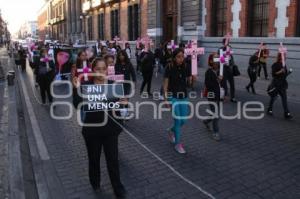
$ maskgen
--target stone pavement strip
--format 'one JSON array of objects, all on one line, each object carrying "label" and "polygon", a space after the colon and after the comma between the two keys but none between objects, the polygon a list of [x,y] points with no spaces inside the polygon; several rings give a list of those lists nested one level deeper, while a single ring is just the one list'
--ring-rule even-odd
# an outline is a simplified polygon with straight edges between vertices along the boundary
[{"label": "stone pavement strip", "polygon": [[[165,129],[171,126],[172,120],[169,113],[163,113],[163,120],[154,120],[150,106],[143,106],[140,112],[140,119],[128,121],[125,125],[125,130],[120,137],[120,166],[122,179],[128,191],[128,198],[132,199],[141,198],[193,198],[197,199],[204,198],[300,198],[300,133],[300,110],[298,102],[290,102],[290,107],[295,117],[294,121],[285,121],[282,117],[282,109],[280,103],[275,104],[275,117],[265,117],[260,120],[249,120],[245,119],[228,121],[221,120],[220,124],[223,140],[218,143],[212,140],[209,134],[198,119],[192,117],[183,129],[182,139],[188,152],[185,156],[177,154],[168,142]],[[39,104],[39,92],[34,86],[32,72],[28,67],[27,74],[20,74],[24,80],[28,95],[50,158],[42,161],[32,132],[29,136],[35,170],[40,175],[36,177],[46,193],[45,198],[97,198],[94,194],[88,180],[87,159],[86,150],[80,129],[77,124],[75,113],[70,120],[55,120],[50,117],[50,108]],[[103,194],[98,198],[114,198],[108,176],[104,159],[102,156],[101,161]],[[257,100],[265,104],[269,101],[266,95],[250,95],[241,88],[238,92],[238,99],[244,102],[251,100]],[[237,108],[234,104],[226,103],[225,108],[225,113],[230,114],[235,112]],[[68,115],[68,108],[59,106],[54,110],[57,115]],[[153,90],[159,90],[161,81],[160,76],[154,80]],[[131,102],[144,101],[139,96],[135,96]],[[204,113],[206,107],[200,107],[200,112]],[[192,99],[194,104],[200,99]],[[30,117],[25,124],[30,124]]]}]

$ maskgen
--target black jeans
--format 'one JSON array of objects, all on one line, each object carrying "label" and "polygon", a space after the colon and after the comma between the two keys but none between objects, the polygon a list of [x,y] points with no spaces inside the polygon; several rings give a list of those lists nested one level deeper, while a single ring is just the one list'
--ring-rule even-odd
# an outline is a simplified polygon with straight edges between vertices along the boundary
[{"label": "black jeans", "polygon": [[216,108],[215,105],[210,104],[209,106],[211,111],[214,115],[210,115],[211,119],[204,120],[205,123],[208,124],[212,122],[213,130],[214,133],[218,133],[219,131],[219,125],[218,125],[220,113],[220,105],[219,103],[221,102],[215,102],[211,101],[212,103],[216,103],[217,107],[218,110],[214,109]]},{"label": "black jeans", "polygon": [[[282,89],[278,89],[278,94],[280,95],[282,102],[282,104],[285,114],[288,113],[289,113],[289,111],[287,103],[287,93],[286,91],[288,90],[284,89],[280,88]],[[272,110],[273,106],[274,103],[277,98],[277,96],[273,97],[271,97],[269,104],[269,110]]]},{"label": "black jeans", "polygon": [[97,134],[92,134],[84,133],[83,135],[87,148],[89,164],[89,176],[90,182],[93,188],[96,189],[100,187],[101,176],[100,163],[101,152],[103,147],[105,155],[107,167],[112,186],[116,190],[123,186],[120,180],[119,164],[118,155],[118,135],[106,136],[100,136]]},{"label": "black jeans", "polygon": [[250,82],[247,86],[247,88],[251,88],[254,93],[255,91],[254,83],[255,83],[257,79],[257,77],[256,73],[252,72],[248,70],[248,74],[250,79]]},{"label": "black jeans", "polygon": [[268,64],[260,62],[259,64],[258,71],[258,77],[260,77],[261,72],[261,68],[263,68],[264,72],[265,78],[268,78],[267,65]]},{"label": "black jeans", "polygon": [[144,88],[147,84],[147,91],[149,95],[151,90],[151,85],[152,81],[153,71],[148,71],[146,72],[142,72],[143,77],[143,81],[140,89],[140,93],[142,93],[144,90]]},{"label": "black jeans", "polygon": [[44,103],[46,103],[46,93],[48,98],[48,99],[51,104],[53,100],[53,97],[52,97],[50,89],[51,81],[50,81],[48,76],[46,75],[38,75],[38,83],[40,87],[40,92],[43,104]]},{"label": "black jeans", "polygon": [[228,96],[228,88],[227,81],[228,81],[230,88],[230,95],[231,99],[235,98],[235,84],[234,77],[232,73],[233,72],[227,71],[225,72],[224,70],[225,74],[224,79],[224,83],[225,95]]}]

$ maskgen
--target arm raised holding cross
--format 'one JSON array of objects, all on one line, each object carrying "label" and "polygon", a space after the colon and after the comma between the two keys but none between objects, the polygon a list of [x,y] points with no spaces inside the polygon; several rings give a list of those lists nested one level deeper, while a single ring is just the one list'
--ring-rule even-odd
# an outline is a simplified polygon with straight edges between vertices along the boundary
[{"label": "arm raised holding cross", "polygon": [[282,64],[285,69],[286,67],[286,62],[287,48],[283,46],[283,44],[281,41],[279,49],[279,53],[281,54]]}]

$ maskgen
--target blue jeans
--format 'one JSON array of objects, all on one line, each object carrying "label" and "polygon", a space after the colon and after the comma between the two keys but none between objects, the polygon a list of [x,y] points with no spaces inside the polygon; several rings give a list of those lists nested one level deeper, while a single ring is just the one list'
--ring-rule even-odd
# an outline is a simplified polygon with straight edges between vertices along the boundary
[{"label": "blue jeans", "polygon": [[175,140],[175,144],[179,144],[180,143],[181,127],[186,123],[187,117],[189,113],[189,107],[187,98],[183,99],[172,98],[171,100],[172,104],[172,115],[174,119],[174,124],[171,130],[174,132]]}]

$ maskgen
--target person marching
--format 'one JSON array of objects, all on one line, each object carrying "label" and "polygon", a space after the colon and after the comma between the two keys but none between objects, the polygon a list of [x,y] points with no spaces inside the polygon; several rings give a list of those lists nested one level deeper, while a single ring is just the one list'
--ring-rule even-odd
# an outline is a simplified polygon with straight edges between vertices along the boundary
[{"label": "person marching", "polygon": [[[81,77],[79,72],[78,73],[78,69],[83,69],[83,67],[90,67],[90,64],[88,63],[88,59],[87,55],[85,51],[80,51],[77,56],[77,58],[76,62],[72,67],[71,73],[71,77],[73,85],[73,101],[74,107],[76,103],[74,100],[75,99],[79,98],[76,86],[74,83],[76,79],[78,79],[80,76],[80,81],[82,84],[85,80],[85,78],[83,77]],[[84,66],[84,64],[85,62],[87,66]],[[90,79],[90,77],[88,77],[88,82]]]},{"label": "person marching", "polygon": [[269,105],[267,112],[267,114],[272,116],[273,114],[273,105],[275,101],[277,99],[278,93],[280,96],[282,101],[282,105],[284,110],[284,117],[287,119],[292,119],[292,116],[288,108],[287,99],[287,95],[288,83],[286,79],[287,77],[290,73],[287,68],[287,66],[283,66],[283,62],[281,53],[278,53],[277,57],[277,61],[272,65],[272,77],[273,77],[271,85],[274,87],[276,93],[272,95],[270,100]]},{"label": "person marching", "polygon": [[164,97],[167,102],[170,101],[172,104],[172,115],[174,119],[174,124],[172,128],[168,129],[168,136],[171,143],[175,145],[175,149],[178,153],[182,154],[186,153],[180,138],[181,136],[181,130],[182,126],[186,123],[186,118],[189,114],[188,103],[188,99],[187,87],[188,89],[187,79],[189,78],[188,74],[188,69],[184,61],[184,51],[181,49],[175,49],[173,53],[173,58],[171,63],[166,66],[164,78]]},{"label": "person marching", "polygon": [[[133,66],[128,56],[127,57],[127,53],[125,50],[121,50],[117,55],[117,58],[115,68],[115,74],[118,75],[124,75],[124,80],[127,81],[131,81],[134,85],[136,82],[136,74]],[[123,82],[124,90],[124,95],[127,96],[131,95],[133,90],[132,89],[134,88],[131,88],[131,84],[127,82],[125,82],[124,84]],[[126,109],[123,110],[123,113],[126,119],[129,115],[128,110],[127,111],[128,106],[125,106]],[[126,100],[128,101],[129,99],[127,98]]]},{"label": "person marching", "polygon": [[26,70],[26,60],[27,56],[26,51],[21,45],[19,51],[18,49],[19,58],[20,62],[19,62],[21,66],[22,72],[25,72]]},{"label": "person marching", "polygon": [[203,121],[204,124],[209,131],[211,131],[210,125],[208,124],[212,123],[213,131],[212,138],[217,141],[221,141],[221,136],[219,132],[219,113],[220,103],[221,99],[225,96],[221,96],[222,94],[220,90],[223,85],[223,77],[219,75],[219,64],[215,62],[214,63],[214,58],[218,58],[218,53],[214,53],[209,56],[209,58],[208,63],[209,67],[205,74],[205,85],[207,93],[207,98],[210,103],[211,101],[211,104],[209,105],[212,112],[213,113],[212,118]]},{"label": "person marching", "polygon": [[140,90],[140,94],[142,94],[144,90],[144,88],[147,84],[147,92],[149,96],[152,96],[151,89],[152,80],[155,63],[155,57],[153,53],[150,49],[149,47],[147,51],[145,46],[144,49],[140,56],[141,62],[141,70],[143,78],[143,81]]},{"label": "person marching", "polygon": [[[129,81],[133,81],[133,83],[136,83],[136,74],[132,64],[125,50],[121,50],[117,55],[117,59],[116,63],[115,68],[116,75],[123,74],[124,76],[124,80]],[[124,85],[124,90],[125,96],[129,95],[131,92],[131,84],[127,83],[125,84]]]},{"label": "person marching", "polygon": [[49,103],[51,103],[53,102],[53,98],[51,94],[50,87],[52,81],[53,81],[55,74],[55,66],[53,60],[52,61],[48,55],[48,50],[43,48],[41,57],[36,69],[37,79],[38,85],[39,83],[41,97],[43,105],[44,104],[46,104],[46,93],[48,98]]},{"label": "person marching", "polygon": [[259,65],[259,60],[258,56],[259,52],[256,52],[255,54],[250,57],[249,62],[249,66],[247,70],[249,78],[250,78],[250,83],[246,86],[246,90],[249,92],[250,92],[250,88],[252,89],[252,93],[255,94],[256,94],[255,88],[254,85],[255,81],[256,83],[257,77],[257,69]]},{"label": "person marching", "polygon": [[260,49],[259,58],[259,62],[258,75],[258,79],[260,79],[261,70],[263,67],[265,78],[266,80],[270,79],[268,78],[267,63],[267,59],[269,55],[269,50],[267,48],[265,43],[262,43],[262,49]]},{"label": "person marching", "polygon": [[[92,112],[86,112],[83,119],[84,123],[82,130],[82,134],[84,138],[87,149],[88,157],[89,173],[89,177],[90,183],[96,193],[100,192],[101,179],[100,162],[101,152],[103,147],[106,160],[107,168],[111,182],[115,195],[119,198],[124,198],[126,195],[126,191],[122,183],[121,183],[119,167],[118,148],[118,140],[119,136],[122,131],[120,124],[119,126],[120,120],[115,116],[120,114],[117,112],[119,111],[110,110],[106,111]],[[92,71],[94,74],[92,80],[82,83],[87,85],[94,84],[112,84],[112,81],[107,80],[107,66],[104,60],[100,58],[96,58],[92,64]],[[73,83],[78,89],[81,84],[77,76],[73,79]],[[102,124],[105,120],[107,117],[107,121],[104,125],[94,126],[89,126],[92,124]],[[114,111],[116,115],[113,114]]]},{"label": "person marching", "polygon": [[[228,90],[227,81],[228,81],[230,88],[230,98],[231,102],[236,103],[237,101],[235,97],[235,86],[234,75],[233,68],[235,64],[233,55],[230,54],[229,57],[229,64],[225,64],[224,67],[224,83],[225,95],[228,96]],[[219,48],[221,49],[226,53],[228,46],[231,50],[231,47],[228,42],[227,46],[226,43],[226,38],[224,38],[223,41],[223,47]],[[219,51],[218,52],[219,54]]]}]

